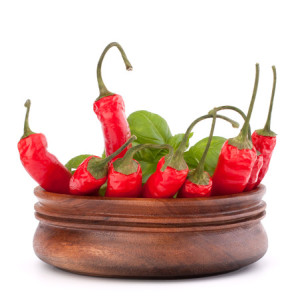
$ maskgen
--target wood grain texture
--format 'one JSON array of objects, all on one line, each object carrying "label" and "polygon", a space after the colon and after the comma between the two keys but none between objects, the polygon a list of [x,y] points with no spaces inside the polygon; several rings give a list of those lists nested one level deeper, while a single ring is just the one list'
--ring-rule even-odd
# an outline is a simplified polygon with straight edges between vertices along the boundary
[{"label": "wood grain texture", "polygon": [[265,186],[261,185],[253,191],[234,195],[203,198],[185,199],[114,198],[87,196],[75,196],[50,193],[37,186],[34,192],[39,201],[35,204],[36,218],[40,221],[34,237],[34,249],[37,256],[42,260],[56,267],[76,273],[97,276],[112,277],[167,278],[195,277],[232,271],[238,269],[256,261],[264,255],[267,249],[267,236],[260,221],[264,217],[266,204],[262,199],[265,192]]}]

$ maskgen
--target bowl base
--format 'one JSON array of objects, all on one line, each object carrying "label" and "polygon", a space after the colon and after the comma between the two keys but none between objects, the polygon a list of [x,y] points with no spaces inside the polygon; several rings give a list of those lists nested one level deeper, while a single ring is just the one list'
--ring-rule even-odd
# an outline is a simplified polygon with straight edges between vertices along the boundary
[{"label": "bowl base", "polygon": [[138,232],[97,230],[71,229],[40,223],[36,231],[34,239],[34,249],[37,256],[43,261],[60,269],[81,275],[120,278],[159,279],[172,279],[191,278],[216,275],[237,270],[259,260],[265,253],[267,249],[267,237],[261,222],[248,225],[227,229],[209,231],[167,232]]}]

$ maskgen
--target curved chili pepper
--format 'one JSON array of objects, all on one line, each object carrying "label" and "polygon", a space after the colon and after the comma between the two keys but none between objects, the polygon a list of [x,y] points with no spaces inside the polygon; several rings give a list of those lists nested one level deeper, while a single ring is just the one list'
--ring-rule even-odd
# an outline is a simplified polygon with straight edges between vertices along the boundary
[{"label": "curved chili pepper", "polygon": [[269,165],[272,154],[274,149],[276,145],[276,134],[270,128],[272,110],[275,91],[276,85],[276,70],[275,66],[272,66],[273,74],[273,85],[272,92],[269,109],[267,120],[265,125],[263,129],[254,131],[252,135],[252,140],[254,145],[258,151],[262,154],[263,158],[263,164],[261,169],[258,175],[258,178],[254,187],[255,188],[260,184],[268,170]]},{"label": "curved chili pepper", "polygon": [[70,180],[70,194],[85,195],[92,194],[98,191],[102,185],[106,182],[107,178],[108,169],[108,165],[112,159],[113,159],[131,143],[137,138],[133,136],[112,154],[107,157],[104,160],[97,156],[91,156],[85,159],[79,166],[75,172],[72,176]]},{"label": "curved chili pepper", "polygon": [[[206,197],[211,196],[212,186],[212,179],[208,172],[204,171],[204,166],[206,157],[211,144],[212,139],[216,122],[216,113],[214,110],[213,114],[213,118],[210,133],[206,147],[204,151],[201,159],[196,168],[190,171],[188,176],[181,188],[178,194],[179,199],[180,198]],[[238,127],[236,122],[231,122],[234,127]]]},{"label": "curved chili pepper", "polygon": [[[110,48],[114,46],[117,47],[121,54],[125,64],[126,68],[128,71],[132,70],[132,67],[126,56],[125,52],[119,44],[115,42],[108,45],[104,50],[99,60],[97,68],[97,76],[100,93],[100,95],[94,103],[93,108],[97,116],[101,123],[104,136],[106,156],[108,156],[112,154],[130,138],[131,134],[129,126],[125,114],[125,106],[122,98],[120,95],[112,93],[108,91],[102,79],[101,70],[102,63],[105,55]],[[123,150],[117,157],[122,157],[125,153],[127,149]]]},{"label": "curved chili pepper", "polygon": [[[110,162],[109,168],[107,186],[106,192],[106,196],[113,197],[140,197],[142,190],[142,172],[140,164],[136,160],[132,159],[135,153],[143,149],[149,148],[162,149],[169,149],[168,161],[173,152],[172,146],[168,145],[145,144],[141,144],[133,147],[128,150],[123,158],[119,158],[111,163]],[[165,166],[162,167],[165,168]]]},{"label": "curved chili pepper", "polygon": [[257,155],[256,160],[251,173],[248,183],[245,189],[245,191],[249,191],[254,189],[256,185],[256,181],[257,183],[259,173],[262,168],[263,164],[263,155],[258,151],[257,150]]},{"label": "curved chili pepper", "polygon": [[241,130],[239,135],[237,137],[227,140],[222,147],[217,166],[213,175],[213,195],[220,195],[238,193],[243,192],[247,185],[254,165],[256,160],[256,149],[249,138],[248,133],[249,123],[255,100],[257,91],[259,78],[259,65],[256,63],[256,77],[252,97],[249,108],[247,117]]},{"label": "curved chili pepper", "polygon": [[[186,180],[189,170],[187,165],[183,157],[183,154],[186,149],[186,144],[188,140],[190,134],[194,126],[199,122],[205,119],[214,117],[212,115],[205,115],[194,120],[188,128],[180,145],[173,155],[169,161],[166,161],[166,158],[161,158],[157,165],[157,169],[148,179],[143,188],[143,196],[147,198],[169,198],[174,196],[178,191]],[[229,120],[230,119],[224,116],[218,115],[215,117]],[[162,168],[165,163],[167,163],[167,166],[163,171]]]},{"label": "curved chili pepper", "polygon": [[45,190],[51,192],[69,194],[69,181],[71,177],[71,173],[66,168],[55,156],[47,151],[47,142],[46,138],[42,133],[33,133],[29,127],[29,121],[28,121],[31,103],[28,99],[24,105],[27,109],[24,127],[24,134],[18,143],[18,148],[20,155],[21,162],[26,170],[37,183]]}]

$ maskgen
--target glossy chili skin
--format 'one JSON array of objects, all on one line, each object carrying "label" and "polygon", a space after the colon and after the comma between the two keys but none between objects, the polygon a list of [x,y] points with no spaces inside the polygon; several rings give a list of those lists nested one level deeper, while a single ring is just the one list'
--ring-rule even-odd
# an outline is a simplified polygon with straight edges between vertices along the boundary
[{"label": "glossy chili skin", "polygon": [[178,191],[181,187],[185,181],[189,171],[188,167],[183,170],[178,170],[173,168],[169,166],[162,172],[161,169],[165,162],[165,157],[162,157],[158,162],[156,171],[151,175],[145,184],[143,188],[143,192],[142,196],[146,198],[169,198],[174,196]]},{"label": "glossy chili skin", "polygon": [[35,181],[37,181],[40,186],[47,191],[56,193],[69,194],[69,183],[71,176],[71,174],[61,162],[52,154],[47,151],[47,142],[46,138],[43,134],[39,133],[34,133],[22,139],[18,142],[18,149],[20,154],[20,158],[23,165],[27,171]]},{"label": "glossy chili skin", "polygon": [[140,197],[142,189],[142,171],[139,163],[134,159],[138,166],[136,172],[126,175],[122,173],[118,172],[114,169],[113,163],[110,163],[108,171],[108,179],[106,192],[106,196],[111,197]]},{"label": "glossy chili skin", "polygon": [[94,193],[98,191],[102,185],[106,182],[107,178],[107,176],[101,177],[103,178],[96,179],[87,169],[89,161],[94,157],[99,158],[98,156],[90,156],[84,160],[79,166],[75,172],[72,176],[70,180],[70,192],[71,194],[82,195],[89,195]]},{"label": "glossy chili skin", "polygon": [[[104,137],[106,156],[108,156],[114,152],[128,140],[131,136],[129,125],[126,118],[125,111],[125,106],[123,100],[121,96],[117,94],[114,94],[109,96],[104,97],[94,102],[93,109],[102,125],[102,128]],[[123,157],[127,149],[131,147],[131,145],[119,154],[116,158]]]},{"label": "glossy chili skin", "polygon": [[213,188],[212,195],[224,195],[238,193],[243,192],[247,185],[254,165],[257,157],[256,149],[253,144],[252,149],[239,149],[235,146],[231,145],[226,141],[223,146],[220,153],[215,171],[213,177]]},{"label": "glossy chili skin", "polygon": [[266,174],[268,170],[271,157],[274,149],[276,145],[276,136],[265,136],[258,134],[255,130],[252,136],[252,141],[257,150],[262,154],[263,158],[263,164],[261,169],[259,173],[257,181],[254,187],[257,187],[261,182]]},{"label": "glossy chili skin", "polygon": [[206,185],[197,184],[192,182],[187,178],[186,180],[179,191],[178,196],[178,198],[188,198],[203,197],[207,197],[211,196],[212,186],[212,179],[209,175],[209,183]]},{"label": "glossy chili skin", "polygon": [[257,157],[251,173],[249,181],[245,189],[245,191],[250,191],[252,190],[256,187],[256,183],[258,179],[259,172],[260,172],[263,165],[263,156],[262,154],[258,154]]}]

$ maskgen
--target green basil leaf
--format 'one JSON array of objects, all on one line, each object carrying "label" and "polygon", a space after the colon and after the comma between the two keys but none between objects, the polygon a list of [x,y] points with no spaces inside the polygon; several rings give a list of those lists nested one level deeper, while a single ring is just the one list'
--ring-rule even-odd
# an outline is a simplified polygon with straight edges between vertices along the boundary
[{"label": "green basil leaf", "polygon": [[137,142],[141,144],[149,143],[160,144],[165,144],[170,139],[172,135],[169,127],[167,123],[163,118],[156,114],[143,110],[137,111],[131,114],[127,119],[130,127],[131,133],[137,136]]},{"label": "green basil leaf", "polygon": [[[168,154],[168,150],[166,149],[158,149],[148,148],[140,151],[135,154],[134,157],[137,161],[154,162],[158,162],[160,158]],[[184,136],[184,134],[177,134],[173,136],[168,140],[167,144],[171,145],[174,149],[175,150],[178,148]],[[193,133],[191,133],[188,139],[187,144],[187,148],[189,145],[189,139],[192,137]],[[133,143],[133,146],[138,145],[137,141]]]},{"label": "green basil leaf", "polygon": [[[220,152],[223,145],[226,140],[224,137],[213,136],[211,144],[205,161],[205,170],[212,176],[215,170],[218,160]],[[201,140],[191,147],[188,151],[184,153],[184,158],[189,168],[192,169],[196,167],[204,152],[206,145],[208,141],[208,137]]]},{"label": "green basil leaf", "polygon": [[[153,144],[168,144],[172,146],[176,150],[179,146],[185,134],[177,134],[172,136],[170,129],[167,123],[163,118],[156,114],[146,111],[142,110],[132,113],[128,118],[128,122],[130,127],[131,133],[137,136],[137,140],[132,144],[134,145],[150,143]],[[151,174],[155,172],[157,165],[158,161],[169,152],[165,149],[148,149],[143,149],[134,155],[134,159],[140,163],[142,169],[143,179],[143,183],[145,183]],[[189,145],[189,139],[192,137],[193,133],[191,133],[188,139],[187,144],[187,148]]]},{"label": "green basil leaf", "polygon": [[[180,145],[183,139],[185,134],[177,134],[173,136],[167,141],[167,144],[171,145],[174,149],[175,152]],[[158,150],[158,151],[155,156],[158,160],[162,157],[168,154],[170,152],[166,149],[161,149],[163,150]],[[193,133],[190,133],[190,134],[187,141],[186,146],[186,150],[189,146],[189,140],[193,135]]]},{"label": "green basil leaf", "polygon": [[[185,134],[177,134],[173,136],[166,142],[174,148],[174,150],[178,150],[177,149],[181,143],[181,142],[183,139]],[[187,141],[186,145],[187,149],[189,145],[189,139],[193,136],[193,132],[191,132]]]},{"label": "green basil leaf", "polygon": [[[162,150],[158,149],[147,148],[139,151],[134,155],[134,159],[138,161],[140,163],[142,171],[142,178],[143,176],[142,182],[145,183],[152,173],[154,173],[156,169],[157,164],[159,160],[163,155],[161,157],[160,151]],[[138,145],[138,143],[134,141],[133,146]]]},{"label": "green basil leaf", "polygon": [[[156,156],[157,152],[153,150],[155,150],[159,151],[159,149],[146,148],[136,152],[134,155],[134,159],[138,161],[140,161],[153,162],[156,158]],[[135,142],[133,142],[133,146],[139,145],[139,143]]]},{"label": "green basil leaf", "polygon": [[107,180],[100,188],[98,194],[99,196],[104,197],[106,192],[107,186]]},{"label": "green basil leaf", "polygon": [[145,183],[148,179],[156,170],[158,161],[157,162],[153,162],[137,161],[140,163],[142,171],[142,182]]},{"label": "green basil leaf", "polygon": [[81,155],[74,157],[68,161],[65,165],[66,168],[73,174],[78,167],[87,157],[92,156],[93,155],[87,154],[83,154],[85,155]]}]

